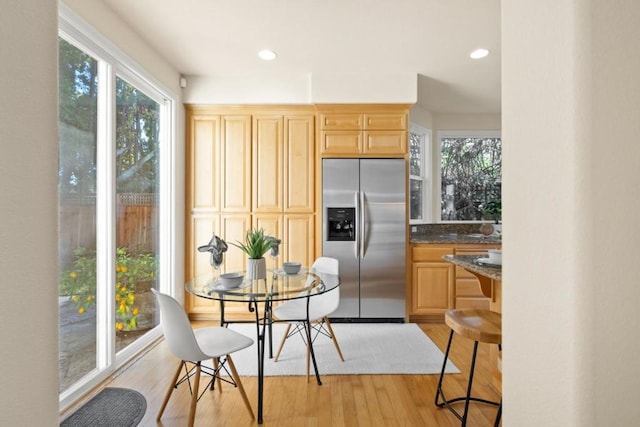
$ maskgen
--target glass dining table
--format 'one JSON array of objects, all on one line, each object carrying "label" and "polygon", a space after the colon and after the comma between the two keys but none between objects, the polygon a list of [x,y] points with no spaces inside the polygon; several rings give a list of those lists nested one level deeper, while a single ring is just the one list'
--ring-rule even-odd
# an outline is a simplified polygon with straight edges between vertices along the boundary
[{"label": "glass dining table", "polygon": [[240,321],[225,319],[225,303],[229,302],[246,304],[248,311],[254,315],[252,321],[256,324],[258,376],[258,397],[257,420],[260,425],[263,420],[264,370],[266,339],[268,334],[269,342],[269,357],[272,358],[272,324],[278,320],[272,317],[273,304],[301,298],[305,298],[307,302],[307,317],[298,321],[304,322],[311,357],[318,385],[322,385],[317,366],[311,338],[311,327],[308,314],[309,304],[313,297],[329,291],[340,285],[338,276],[319,272],[313,272],[303,269],[298,274],[287,274],[278,268],[267,272],[267,278],[254,280],[245,279],[237,288],[229,289],[223,288],[220,282],[212,275],[205,275],[194,278],[185,284],[186,291],[194,296],[220,301],[220,326],[227,326]]}]

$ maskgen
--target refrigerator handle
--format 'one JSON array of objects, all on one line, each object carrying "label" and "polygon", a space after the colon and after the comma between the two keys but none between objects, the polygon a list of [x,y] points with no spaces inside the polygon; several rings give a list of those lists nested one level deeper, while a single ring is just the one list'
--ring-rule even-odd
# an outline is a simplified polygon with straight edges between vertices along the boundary
[{"label": "refrigerator handle", "polygon": [[356,234],[354,245],[355,258],[357,259],[359,258],[360,242],[361,237],[360,230],[360,224],[359,226],[360,218],[360,204],[359,193],[357,190],[354,194],[355,204],[356,229],[354,230]]},{"label": "refrigerator handle", "polygon": [[356,232],[356,239],[353,246],[356,258],[357,260],[360,253],[360,238],[361,240],[360,233],[360,198],[359,196],[360,192],[356,191],[353,195],[356,208],[356,229],[352,231]]},{"label": "refrigerator handle", "polygon": [[359,192],[360,196],[360,201],[359,206],[360,204],[360,234],[359,239],[360,249],[360,253],[359,257],[364,259],[365,245],[365,238],[366,234],[365,221],[366,217],[364,192]]}]

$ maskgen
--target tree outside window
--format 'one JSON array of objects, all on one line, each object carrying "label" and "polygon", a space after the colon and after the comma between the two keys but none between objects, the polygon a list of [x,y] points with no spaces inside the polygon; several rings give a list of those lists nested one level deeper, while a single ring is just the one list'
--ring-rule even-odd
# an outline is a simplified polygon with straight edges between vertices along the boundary
[{"label": "tree outside window", "polygon": [[499,213],[491,207],[501,200],[501,152],[502,142],[500,136],[455,136],[441,135],[440,139],[441,151],[441,221],[477,221],[489,219],[499,221]]}]

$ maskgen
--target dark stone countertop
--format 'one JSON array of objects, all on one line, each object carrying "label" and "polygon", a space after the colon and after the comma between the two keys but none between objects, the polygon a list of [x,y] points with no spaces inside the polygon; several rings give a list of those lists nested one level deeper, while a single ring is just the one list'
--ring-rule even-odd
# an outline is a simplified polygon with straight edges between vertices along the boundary
[{"label": "dark stone countertop", "polygon": [[415,244],[477,244],[482,245],[489,244],[493,245],[502,243],[501,238],[495,235],[485,236],[479,233],[463,234],[454,233],[434,234],[412,233],[410,237],[410,243]]},{"label": "dark stone countertop", "polygon": [[501,266],[492,266],[478,263],[477,259],[484,257],[481,255],[444,255],[443,259],[454,264],[466,269],[471,272],[479,274],[494,280],[500,281],[502,280],[501,273]]}]

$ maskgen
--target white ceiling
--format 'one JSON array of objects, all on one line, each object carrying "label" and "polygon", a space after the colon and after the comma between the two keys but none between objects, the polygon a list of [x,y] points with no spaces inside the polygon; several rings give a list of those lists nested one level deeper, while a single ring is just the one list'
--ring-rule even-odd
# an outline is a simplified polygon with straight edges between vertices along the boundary
[{"label": "white ceiling", "polygon": [[[218,74],[269,73],[415,73],[418,77],[418,104],[434,113],[500,113],[500,0],[102,0],[110,7],[182,74],[188,76],[210,76]],[[257,59],[257,52],[265,47],[277,52],[278,60],[267,62]],[[471,60],[468,53],[480,46],[491,50],[489,57],[479,60]]]}]

